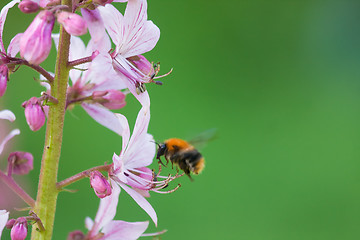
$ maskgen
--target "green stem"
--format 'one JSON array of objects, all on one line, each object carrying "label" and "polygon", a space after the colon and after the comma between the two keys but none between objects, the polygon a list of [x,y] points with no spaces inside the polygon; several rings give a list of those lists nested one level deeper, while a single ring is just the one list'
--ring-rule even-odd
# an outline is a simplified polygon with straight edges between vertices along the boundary
[{"label": "green stem", "polygon": [[[56,186],[59,161],[61,150],[66,102],[66,94],[69,72],[68,62],[70,41],[70,35],[65,31],[63,27],[60,27],[60,35],[56,65],[55,76],[54,80],[51,84],[51,96],[58,100],[58,104],[50,106],[47,123],[44,150],[41,165],[37,197],[35,206],[33,210],[40,219],[46,231],[37,231],[35,226],[33,227],[31,240],[50,240],[52,237],[56,206],[57,198],[59,192]],[[62,4],[71,7],[71,0],[62,0]]]}]

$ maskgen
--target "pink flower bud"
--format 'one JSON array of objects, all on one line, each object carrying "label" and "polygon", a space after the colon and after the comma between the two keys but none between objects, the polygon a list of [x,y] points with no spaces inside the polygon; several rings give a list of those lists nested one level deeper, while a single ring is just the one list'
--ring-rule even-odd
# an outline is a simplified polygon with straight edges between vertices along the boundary
[{"label": "pink flower bud", "polygon": [[26,238],[27,234],[27,222],[26,218],[22,217],[21,217],[17,219],[11,230],[11,240],[23,240]]},{"label": "pink flower bud", "polygon": [[11,229],[15,223],[17,221],[15,219],[12,219],[8,220],[5,226],[7,229]]},{"label": "pink flower bud", "polygon": [[49,54],[51,47],[51,34],[54,24],[55,18],[52,12],[45,10],[39,13],[27,29],[22,36],[20,40],[20,55],[25,59],[32,64],[39,64],[45,60]]},{"label": "pink flower bud", "polygon": [[62,24],[65,29],[68,33],[72,35],[79,36],[87,33],[87,24],[85,20],[80,16],[77,14],[64,11],[60,12],[57,16],[57,21],[61,24]]},{"label": "pink flower bud", "polygon": [[75,231],[74,231],[70,233],[69,234],[67,238],[67,240],[84,240],[85,238],[84,232],[83,234],[81,231],[77,230]]},{"label": "pink flower bud", "polygon": [[126,105],[125,96],[126,96],[123,92],[116,90],[110,90],[106,91],[97,91],[93,92],[93,100],[101,104],[105,107],[109,109],[119,109],[125,106]]},{"label": "pink flower bud", "polygon": [[144,74],[148,76],[150,76],[154,74],[155,72],[152,64],[142,55],[138,55],[136,56],[135,56],[127,58],[134,66]]},{"label": "pink flower bud", "polygon": [[5,65],[0,65],[0,97],[3,96],[5,92],[7,87],[8,77],[8,67]]},{"label": "pink flower bud", "polygon": [[45,114],[39,101],[36,97],[31,97],[29,101],[24,102],[22,106],[25,107],[25,114],[26,120],[29,126],[32,131],[36,131],[38,130],[44,125],[45,121]]},{"label": "pink flower bud", "polygon": [[13,152],[9,154],[8,160],[9,164],[12,164],[12,172],[15,174],[20,175],[24,175],[29,173],[33,168],[33,157],[31,153],[25,152]]},{"label": "pink flower bud", "polygon": [[24,0],[20,2],[18,6],[21,12],[22,10],[22,12],[27,14],[30,13],[34,13],[38,11],[39,10],[39,6],[38,3],[34,2],[30,0]]},{"label": "pink flower bud", "polygon": [[107,196],[111,195],[112,191],[110,184],[102,174],[98,171],[94,171],[90,173],[90,184],[93,189],[94,189],[95,193],[99,198],[103,198]]}]

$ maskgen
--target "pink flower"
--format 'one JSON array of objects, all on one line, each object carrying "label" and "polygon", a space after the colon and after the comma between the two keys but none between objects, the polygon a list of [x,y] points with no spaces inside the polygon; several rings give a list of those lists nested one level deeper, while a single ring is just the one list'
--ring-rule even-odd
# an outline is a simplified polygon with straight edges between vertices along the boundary
[{"label": "pink flower", "polygon": [[[147,191],[154,187],[153,174],[151,170],[145,167],[151,164],[155,154],[155,144],[152,135],[147,133],[148,126],[150,119],[150,111],[149,107],[143,106],[138,115],[132,135],[130,139],[130,130],[126,117],[120,114],[117,114],[120,122],[124,129],[121,135],[122,137],[122,150],[119,156],[114,153],[113,158],[113,167],[110,171],[110,177],[134,199],[140,207],[144,209],[149,215],[151,217],[155,224],[157,224],[157,218],[156,213],[153,208],[144,197]],[[140,189],[140,193],[136,190]]]},{"label": "pink flower", "polygon": [[148,221],[144,222],[128,222],[117,220],[113,220],[116,214],[116,210],[120,193],[120,189],[113,181],[112,185],[113,187],[113,191],[111,195],[107,197],[100,200],[100,205],[98,210],[94,222],[88,216],[86,219],[85,224],[89,232],[86,239],[111,240],[119,239],[126,240],[131,240],[138,239],[141,235],[148,227]]},{"label": "pink flower", "polygon": [[65,11],[61,11],[57,16],[57,21],[64,26],[65,30],[70,34],[76,36],[78,36],[83,35],[87,33],[87,24],[85,20],[80,16],[74,13],[67,12]]},{"label": "pink flower", "polygon": [[51,33],[55,22],[55,18],[52,12],[45,10],[39,13],[27,29],[23,34],[20,41],[20,55],[29,62],[33,64],[39,64],[45,60],[49,54],[51,49]]},{"label": "pink flower", "polygon": [[[124,128],[120,125],[117,116],[106,107],[113,109],[115,107],[123,107],[125,104],[123,97],[123,93],[119,93],[115,96],[114,91],[125,89],[126,85],[122,82],[110,64],[102,64],[108,59],[105,54],[100,53],[95,57],[91,63],[83,64],[76,67],[79,69],[85,69],[85,71],[81,71],[76,69],[71,69],[69,75],[72,82],[72,86],[68,88],[68,98],[72,101],[76,103],[78,99],[87,99],[86,101],[79,101],[86,112],[97,122],[120,135]],[[87,48],[80,38],[73,36],[71,37],[70,54],[69,59],[70,61],[89,56],[95,51],[93,48],[94,42],[90,41]],[[93,94],[100,91],[105,91],[106,93],[100,101],[97,95],[93,100]],[[54,34],[53,37],[56,45],[58,45],[59,34]]]},{"label": "pink flower", "polygon": [[9,214],[6,210],[0,210],[0,237],[1,239],[2,232],[4,228],[5,227],[8,220]]},{"label": "pink flower", "polygon": [[124,77],[125,83],[130,91],[139,101],[143,105],[149,105],[150,103],[149,97],[144,86],[144,83],[153,82],[153,75],[151,71],[145,72],[128,59],[136,57],[145,58],[141,55],[153,49],[160,37],[160,29],[151,21],[147,20],[147,4],[146,0],[129,0],[125,12],[124,16],[114,7],[108,3],[105,7],[98,7],[98,10],[92,11],[94,12],[99,11],[101,18],[97,21],[91,21],[91,16],[97,15],[97,13],[92,13],[92,15],[87,15],[82,12],[84,17],[87,21],[91,36],[94,38],[99,38],[100,34],[102,34],[102,27],[101,23],[103,22],[105,27],[116,47],[115,51],[111,55],[112,61],[111,63],[118,74]]}]

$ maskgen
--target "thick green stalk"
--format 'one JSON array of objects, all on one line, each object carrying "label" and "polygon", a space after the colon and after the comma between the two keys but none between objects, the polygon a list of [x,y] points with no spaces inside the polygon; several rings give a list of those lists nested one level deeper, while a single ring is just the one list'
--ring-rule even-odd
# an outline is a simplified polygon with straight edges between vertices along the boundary
[{"label": "thick green stalk", "polygon": [[[33,210],[41,220],[45,228],[45,231],[40,232],[36,230],[36,227],[33,227],[31,240],[50,240],[52,237],[56,206],[57,198],[59,192],[56,186],[59,160],[60,159],[63,131],[64,119],[66,107],[66,93],[68,81],[69,70],[68,65],[68,61],[70,41],[70,36],[61,26],[58,51],[56,63],[55,77],[53,82],[51,84],[51,95],[58,100],[58,104],[50,106],[47,123],[44,150],[41,165],[41,169],[39,181],[37,197],[35,206]],[[62,4],[70,6],[71,10],[71,0],[62,0]]]}]

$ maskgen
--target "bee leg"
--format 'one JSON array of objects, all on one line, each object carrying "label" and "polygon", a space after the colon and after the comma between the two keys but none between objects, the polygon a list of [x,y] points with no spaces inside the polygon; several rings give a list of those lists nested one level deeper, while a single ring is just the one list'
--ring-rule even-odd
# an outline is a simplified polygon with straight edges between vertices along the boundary
[{"label": "bee leg", "polygon": [[160,164],[163,165],[165,167],[164,163],[162,162],[160,158],[158,158],[158,162],[160,166]]}]

